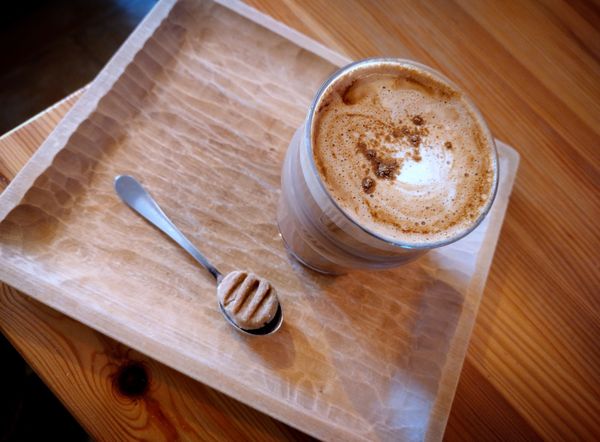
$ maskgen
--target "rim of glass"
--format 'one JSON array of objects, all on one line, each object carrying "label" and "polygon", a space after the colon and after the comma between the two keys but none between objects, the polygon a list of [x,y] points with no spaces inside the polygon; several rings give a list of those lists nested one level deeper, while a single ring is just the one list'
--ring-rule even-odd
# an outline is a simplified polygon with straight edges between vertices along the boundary
[{"label": "rim of glass", "polygon": [[[494,139],[481,113],[469,97],[452,81],[438,71],[424,64],[408,59],[384,57],[376,57],[358,60],[342,67],[332,74],[321,86],[318,90],[310,105],[303,135],[306,147],[309,151],[310,166],[317,179],[321,188],[328,197],[330,201],[343,215],[349,222],[368,234],[386,243],[399,247],[409,249],[430,249],[448,245],[461,239],[478,227],[489,212],[495,199],[498,188],[499,176],[499,164],[497,150]],[[382,235],[362,225],[337,203],[325,185],[318,171],[314,160],[312,139],[313,129],[313,117],[320,101],[330,86],[340,78],[352,71],[371,64],[406,66],[423,70],[437,79],[461,93],[464,100],[474,113],[491,144],[494,178],[490,195],[480,215],[469,227],[450,237],[442,240],[431,242],[415,242],[397,241]]]}]

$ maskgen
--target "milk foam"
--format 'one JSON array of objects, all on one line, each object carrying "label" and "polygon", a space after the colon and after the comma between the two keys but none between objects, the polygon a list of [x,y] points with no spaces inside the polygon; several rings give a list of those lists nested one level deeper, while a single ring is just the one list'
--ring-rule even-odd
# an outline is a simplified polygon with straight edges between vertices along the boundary
[{"label": "milk foam", "polygon": [[486,208],[494,186],[495,172],[495,153],[492,140],[473,107],[455,88],[428,73],[413,66],[375,66],[362,69],[336,81],[319,102],[313,121],[313,154],[317,168],[330,194],[349,216],[368,229],[390,240],[413,244],[442,241],[458,235],[476,223]]}]

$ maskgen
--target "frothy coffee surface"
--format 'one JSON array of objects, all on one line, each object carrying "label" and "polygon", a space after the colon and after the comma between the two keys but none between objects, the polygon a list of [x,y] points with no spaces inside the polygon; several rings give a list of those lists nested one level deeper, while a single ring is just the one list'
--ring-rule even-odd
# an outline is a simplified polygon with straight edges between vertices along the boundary
[{"label": "frothy coffee surface", "polygon": [[458,91],[424,71],[410,65],[375,65],[353,72],[340,79],[323,95],[313,120],[313,154],[317,168],[329,192],[345,212],[366,228],[389,239],[412,244],[445,240],[467,229],[480,217],[492,192],[494,177],[494,156],[493,145],[472,107]]}]

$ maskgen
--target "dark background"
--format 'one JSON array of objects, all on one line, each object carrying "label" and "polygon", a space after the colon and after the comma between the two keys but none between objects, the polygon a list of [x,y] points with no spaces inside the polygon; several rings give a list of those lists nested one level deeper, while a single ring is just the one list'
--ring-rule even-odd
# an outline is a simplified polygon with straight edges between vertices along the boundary
[{"label": "dark background", "polygon": [[10,0],[2,3],[0,21],[0,135],[13,128],[92,80],[156,2],[151,0]]},{"label": "dark background", "polygon": [[[2,3],[0,18],[0,136],[91,81],[157,1],[150,0],[10,0]],[[0,372],[3,376],[0,391],[0,441],[39,441],[43,440],[86,441],[90,438],[51,392],[35,374],[8,341],[0,333]]]}]

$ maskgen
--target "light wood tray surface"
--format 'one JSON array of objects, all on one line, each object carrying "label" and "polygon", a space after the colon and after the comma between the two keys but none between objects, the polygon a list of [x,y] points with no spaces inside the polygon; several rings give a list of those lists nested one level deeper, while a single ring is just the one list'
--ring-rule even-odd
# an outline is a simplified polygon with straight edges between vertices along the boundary
[{"label": "light wood tray surface", "polygon": [[[338,278],[320,276],[299,266],[286,255],[274,221],[279,192],[279,172],[287,143],[305,115],[310,99],[325,77],[347,60],[243,5],[181,0],[161,2],[139,27],[0,198],[0,278],[37,299],[205,383],[318,437],[329,439],[441,439],[518,164],[518,154],[499,142],[501,183],[496,202],[487,220],[466,238],[400,269],[378,273],[357,272]],[[271,280],[278,289],[287,320],[278,335],[260,339],[238,335],[226,324],[216,306],[214,280],[181,251],[124,206],[113,192],[113,176],[126,173],[139,177],[185,234],[225,273],[238,268],[251,270]]]}]

